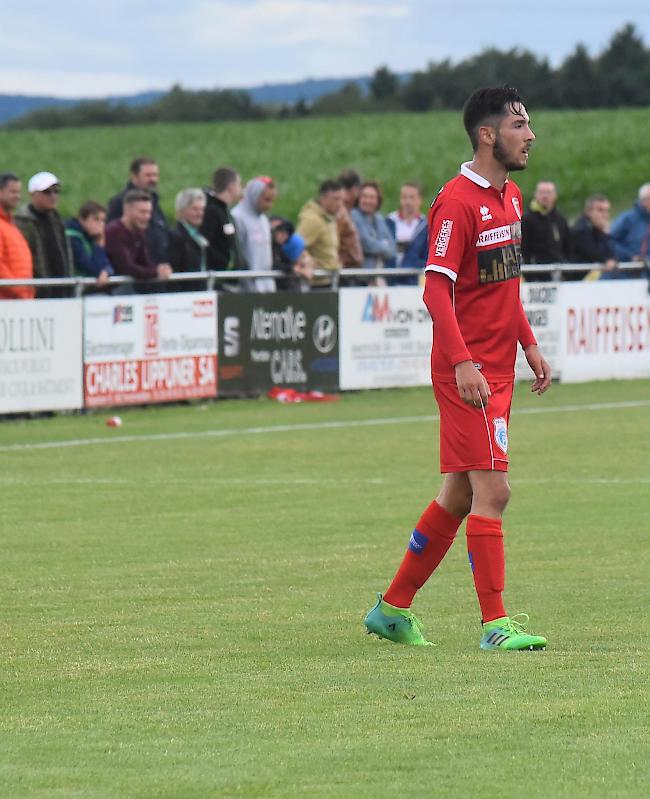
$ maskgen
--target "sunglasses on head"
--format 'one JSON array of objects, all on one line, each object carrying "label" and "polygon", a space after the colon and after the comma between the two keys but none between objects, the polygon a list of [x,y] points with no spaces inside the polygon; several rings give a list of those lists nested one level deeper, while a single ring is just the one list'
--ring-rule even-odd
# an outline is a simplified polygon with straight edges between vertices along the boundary
[{"label": "sunglasses on head", "polygon": [[48,195],[56,195],[60,194],[61,189],[57,186],[54,186],[42,191],[44,192],[41,192]]}]

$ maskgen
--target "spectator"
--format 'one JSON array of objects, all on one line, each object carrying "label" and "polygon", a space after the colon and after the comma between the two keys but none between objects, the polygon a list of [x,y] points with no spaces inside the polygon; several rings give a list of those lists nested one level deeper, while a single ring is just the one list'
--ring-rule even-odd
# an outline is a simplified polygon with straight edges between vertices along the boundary
[{"label": "spectator", "polygon": [[[343,188],[339,182],[332,180],[326,180],[320,185],[317,199],[308,201],[300,211],[297,232],[304,239],[305,245],[317,269],[322,269],[332,273],[337,271],[340,267],[338,252],[338,237],[337,216],[343,205]],[[323,276],[313,278],[313,286],[326,287],[331,285],[331,276]]]},{"label": "spectator", "polygon": [[108,222],[121,218],[123,213],[123,202],[126,192],[134,190],[147,191],[151,194],[152,208],[151,217],[145,232],[147,250],[151,260],[156,265],[169,265],[168,247],[169,243],[169,226],[160,206],[159,197],[157,190],[159,182],[159,166],[155,160],[147,157],[140,157],[133,160],[130,166],[130,178],[123,190],[109,200],[107,218]]},{"label": "spectator", "polygon": [[[206,196],[202,189],[196,188],[189,188],[178,193],[175,200],[175,208],[178,221],[170,233],[169,253],[171,265],[175,273],[184,272],[205,272],[207,267],[207,252],[209,244],[207,239],[200,231],[206,207]],[[207,289],[207,281],[183,281],[175,284],[176,289],[180,291],[203,291]]]},{"label": "spectator", "polygon": [[[586,200],[583,213],[571,228],[571,243],[572,261],[576,263],[601,264],[605,272],[618,272],[614,246],[608,231],[610,219],[610,202],[604,195],[596,194]],[[587,276],[583,273],[565,273],[562,278],[572,280],[579,280]],[[590,280],[593,273],[588,273]]]},{"label": "spectator", "polygon": [[[30,249],[24,237],[15,223],[13,215],[20,201],[21,193],[21,180],[13,173],[7,172],[0,174],[0,279],[29,279],[33,277],[32,257]],[[0,299],[34,299],[34,293],[33,286],[6,286],[0,288]]]},{"label": "spectator", "polygon": [[293,223],[289,220],[278,216],[270,218],[273,247],[273,268],[285,272],[288,278],[277,280],[277,289],[301,292],[308,291],[313,280],[314,266],[313,260],[306,249],[304,239],[295,230]]},{"label": "spectator", "polygon": [[[106,248],[108,256],[117,274],[130,276],[136,280],[143,281],[157,279],[168,279],[173,270],[168,264],[156,264],[151,258],[147,250],[145,236],[152,215],[152,198],[147,190],[129,190],[122,199],[122,218],[109,222],[106,226]],[[156,290],[153,285],[142,284],[135,289],[143,294]],[[127,289],[122,292],[128,293]]]},{"label": "spectator", "polygon": [[338,179],[343,188],[344,202],[337,216],[337,222],[339,245],[339,261],[342,267],[361,267],[363,260],[363,254],[357,230],[350,216],[351,209],[356,206],[362,179],[356,171],[349,169],[342,172]]},{"label": "spectator", "polygon": [[[522,216],[522,254],[526,264],[544,264],[567,263],[570,259],[570,233],[568,224],[565,218],[557,209],[557,190],[555,184],[549,181],[542,181],[537,184],[529,210]],[[534,280],[551,280],[551,272],[534,274]]]},{"label": "spectator", "polygon": [[617,258],[622,262],[637,261],[647,262],[650,257],[650,182],[641,185],[638,194],[638,199],[632,208],[619,215],[611,225],[611,235],[614,245]]},{"label": "spectator", "polygon": [[105,233],[106,209],[100,204],[94,201],[86,201],[79,210],[77,218],[70,219],[66,225],[66,234],[71,246],[74,267],[76,275],[96,277],[96,288],[103,288],[107,286],[110,276],[114,275],[114,270],[108,258],[105,248]]},{"label": "spectator", "polygon": [[[30,202],[19,209],[16,213],[15,221],[26,239],[32,255],[34,278],[64,278],[73,276],[73,263],[71,249],[65,234],[64,224],[57,210],[60,192],[60,183],[57,177],[49,172],[39,172],[32,176],[28,183]],[[70,296],[70,291],[63,288],[38,288],[36,294],[40,298]]]},{"label": "spectator", "polygon": [[[235,207],[232,212],[235,223],[239,249],[242,259],[242,268],[254,271],[262,271],[271,270],[273,265],[272,243],[269,217],[265,214],[271,207],[277,196],[276,183],[268,176],[258,176],[247,183],[242,200]],[[275,280],[269,276],[244,281],[242,287],[250,292],[275,292]]]},{"label": "spectator", "polygon": [[[351,216],[359,234],[364,257],[363,264],[363,269],[383,269],[386,261],[396,258],[396,246],[385,219],[379,212],[383,199],[379,185],[374,180],[362,183],[357,207],[352,210]],[[371,281],[370,285],[385,286],[387,281],[381,277]]]},{"label": "spectator", "polygon": [[231,268],[237,268],[239,261],[237,250],[237,239],[234,222],[229,209],[242,198],[241,177],[236,171],[228,167],[221,167],[214,172],[212,188],[205,188],[206,204],[204,217],[200,229],[201,234],[208,240],[207,259],[207,269],[224,270]]},{"label": "spectator", "polygon": [[[397,268],[401,267],[425,269],[428,254],[426,246],[427,238],[427,224],[426,217],[421,213],[422,197],[420,186],[416,183],[408,182],[401,185],[399,209],[388,214],[386,220],[390,231],[396,241],[397,255],[394,263]],[[417,285],[418,277],[404,277],[391,280],[395,285]],[[405,265],[405,257],[408,251],[408,257]]]}]

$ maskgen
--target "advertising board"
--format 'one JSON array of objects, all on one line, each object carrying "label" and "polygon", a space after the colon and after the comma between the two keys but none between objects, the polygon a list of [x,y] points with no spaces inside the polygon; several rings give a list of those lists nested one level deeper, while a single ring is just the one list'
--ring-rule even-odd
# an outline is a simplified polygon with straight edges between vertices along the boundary
[{"label": "advertising board", "polygon": [[74,409],[82,408],[82,302],[78,299],[55,299],[51,300],[8,300],[0,302],[0,413]]},{"label": "advertising board", "polygon": [[265,392],[274,387],[292,388],[302,391],[338,391],[338,297],[336,293],[319,291],[310,293],[239,294],[231,293],[219,293],[219,318],[223,321],[220,328],[219,395],[223,396]]},{"label": "advertising board", "polygon": [[598,379],[650,377],[650,297],[647,280],[608,280],[586,283],[566,283],[561,285],[561,312],[562,382],[580,382]]},{"label": "advertising board", "polygon": [[84,399],[86,407],[112,406],[164,402],[215,396],[217,388],[217,297],[215,292],[178,293],[109,297],[89,297],[84,302]]},{"label": "advertising board", "polygon": [[367,288],[368,287],[342,288],[339,293],[339,311],[341,342],[340,349],[340,389],[356,389],[424,385],[430,384],[430,359],[432,339],[432,322],[422,299],[422,288],[416,287]]}]

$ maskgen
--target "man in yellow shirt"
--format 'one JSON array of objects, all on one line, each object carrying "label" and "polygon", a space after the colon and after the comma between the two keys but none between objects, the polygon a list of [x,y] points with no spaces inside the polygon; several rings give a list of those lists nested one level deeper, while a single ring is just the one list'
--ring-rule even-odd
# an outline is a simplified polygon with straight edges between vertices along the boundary
[{"label": "man in yellow shirt", "polygon": [[[341,184],[333,180],[326,180],[320,185],[317,199],[308,201],[300,211],[297,232],[304,239],[306,248],[315,263],[316,268],[334,272],[339,270],[340,266],[338,251],[337,215],[342,206],[344,194]],[[327,277],[314,277],[313,286],[321,287],[330,285],[331,279]]]}]

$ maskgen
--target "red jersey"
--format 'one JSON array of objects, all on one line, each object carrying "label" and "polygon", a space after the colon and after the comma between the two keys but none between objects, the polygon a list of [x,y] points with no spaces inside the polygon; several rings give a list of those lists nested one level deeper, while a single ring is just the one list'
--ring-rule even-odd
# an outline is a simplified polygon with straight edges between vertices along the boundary
[{"label": "red jersey", "polygon": [[[434,202],[429,215],[429,254],[425,271],[435,271],[447,275],[453,282],[453,301],[460,332],[474,362],[487,380],[496,382],[513,380],[519,330],[520,307],[521,227],[522,194],[512,181],[506,181],[501,192],[463,163],[459,175],[445,185]],[[434,381],[455,382],[455,369],[435,346],[435,325],[432,356],[432,372]]]}]

